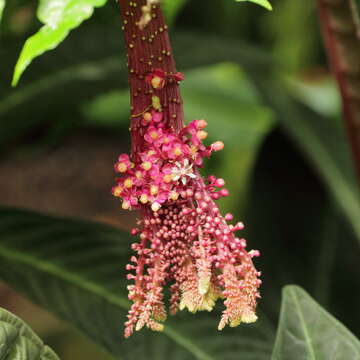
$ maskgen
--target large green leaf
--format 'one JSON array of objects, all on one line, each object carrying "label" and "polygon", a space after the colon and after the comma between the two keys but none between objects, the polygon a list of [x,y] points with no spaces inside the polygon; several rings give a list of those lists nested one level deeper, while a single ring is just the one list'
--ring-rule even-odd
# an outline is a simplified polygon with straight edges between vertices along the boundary
[{"label": "large green leaf", "polygon": [[226,330],[220,334],[216,329],[218,313],[204,313],[196,315],[196,326],[193,326],[194,315],[182,313],[167,322],[164,333],[156,333],[144,330],[125,341],[122,337],[122,327],[128,307],[125,273],[124,268],[130,254],[130,237],[123,232],[95,223],[52,218],[25,211],[1,208],[0,213],[0,277],[36,302],[74,325],[113,354],[115,358],[164,360],[169,358],[180,359],[220,359],[224,360],[237,359],[240,354],[243,359],[269,359],[273,338],[273,330],[264,317],[259,314],[261,319],[258,324]]},{"label": "large green leaf", "polygon": [[360,342],[351,332],[310,297],[304,290],[297,286],[288,286],[284,288],[280,319],[276,340],[272,356],[272,360],[298,360],[307,359],[312,360],[335,359],[360,359]]},{"label": "large green leaf", "polygon": [[13,360],[59,360],[58,356],[47,346],[42,341],[33,331],[33,330],[20,319],[11,313],[4,309],[0,308],[0,359]]},{"label": "large green leaf", "polygon": [[28,39],[24,45],[16,65],[12,83],[13,86],[16,86],[22,74],[34,58],[42,54],[46,51],[53,49],[59,45],[67,36],[70,31],[78,26],[92,15],[94,8],[102,6],[106,3],[106,0],[65,0],[61,1],[53,0],[40,0],[37,16],[44,25],[39,31]]},{"label": "large green leaf", "polygon": [[254,3],[260,5],[269,10],[272,10],[272,6],[268,0],[235,0],[238,2],[245,2],[245,1]]}]

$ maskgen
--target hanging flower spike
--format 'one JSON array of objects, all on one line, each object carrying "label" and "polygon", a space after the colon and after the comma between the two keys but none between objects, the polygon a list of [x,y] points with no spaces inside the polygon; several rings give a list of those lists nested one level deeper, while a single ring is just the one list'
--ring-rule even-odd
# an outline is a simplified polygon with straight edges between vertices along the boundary
[{"label": "hanging flower spike", "polygon": [[[252,259],[260,254],[257,250],[246,251],[246,240],[237,235],[245,226],[240,222],[232,224],[233,214],[221,215],[216,200],[229,195],[224,180],[211,175],[206,180],[201,177],[199,170],[214,151],[221,151],[224,147],[223,142],[217,141],[209,145],[204,144],[208,136],[206,129],[207,123],[204,119],[194,120],[184,127],[179,82],[185,78],[176,71],[164,22],[158,5],[140,0],[143,9],[126,0],[119,0],[124,20],[125,37],[129,51],[129,77],[132,108],[131,126],[132,146],[132,155],[121,154],[114,170],[121,175],[112,190],[113,194],[122,201],[122,209],[139,210],[143,216],[131,233],[140,239],[131,246],[136,255],[132,256],[126,267],[128,279],[134,283],[128,286],[129,299],[133,302],[125,326],[125,338],[145,326],[156,331],[161,331],[168,313],[164,301],[164,288],[168,286],[170,293],[169,307],[171,315],[184,308],[191,312],[211,311],[218,299],[223,299],[225,307],[217,329],[256,321],[256,303],[259,296],[260,274],[254,267]],[[145,15],[142,27],[133,20]]]},{"label": "hanging flower spike", "polygon": [[[223,149],[223,143],[218,141],[206,148],[199,136],[193,141],[194,129],[198,131],[199,123],[196,119],[178,134],[160,124],[154,123],[144,128],[144,137],[143,150],[137,157],[142,160],[132,166],[129,158],[121,154],[121,159],[126,165],[127,169],[113,191],[115,196],[122,198],[124,208],[142,210],[144,215],[143,228],[140,236],[142,243],[132,247],[138,254],[135,265],[128,264],[127,270],[135,270],[135,274],[130,274],[129,279],[135,279],[135,284],[128,297],[135,302],[129,314],[126,332],[127,336],[145,326],[155,330],[162,330],[162,325],[158,322],[167,317],[163,300],[163,288],[167,283],[171,284],[172,294],[170,307],[172,313],[176,313],[177,309],[187,309],[191,312],[202,310],[210,311],[218,298],[225,298],[224,303],[226,307],[219,325],[220,330],[227,324],[234,327],[242,322],[256,321],[255,308],[258,295],[257,290],[260,284],[259,274],[253,266],[251,258],[260,254],[256,251],[246,253],[246,240],[236,237],[234,233],[243,229],[243,223],[228,224],[234,217],[229,213],[223,218],[213,200],[228,195],[223,179],[210,176],[206,183],[199,175],[195,161],[186,150],[193,146],[201,160],[212,152]],[[173,148],[183,149],[176,160],[173,156]],[[164,138],[168,139],[166,146],[161,144]],[[201,121],[201,128],[204,129],[205,123]]]}]

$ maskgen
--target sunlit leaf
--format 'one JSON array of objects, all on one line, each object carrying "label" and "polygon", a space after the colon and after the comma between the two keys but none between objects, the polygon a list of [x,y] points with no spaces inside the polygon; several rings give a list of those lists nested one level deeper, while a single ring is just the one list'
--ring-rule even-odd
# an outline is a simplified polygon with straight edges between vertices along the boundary
[{"label": "sunlit leaf", "polygon": [[5,0],[0,0],[0,23],[1,21],[3,12],[5,5]]},{"label": "sunlit leaf", "polygon": [[267,0],[236,0],[234,1],[241,2],[245,2],[245,1],[254,3],[264,7],[265,8],[269,10],[272,10],[272,6],[270,2]]},{"label": "sunlit leaf", "polygon": [[335,81],[332,77],[328,76],[319,77],[315,80],[308,81],[302,78],[294,76],[290,76],[285,79],[289,85],[289,91],[299,100],[315,111],[324,116],[334,117],[335,116],[339,117],[341,112],[341,101],[338,89],[336,85]]},{"label": "sunlit leaf", "polygon": [[47,346],[42,341],[33,331],[31,328],[20,319],[11,313],[4,309],[0,308],[0,358],[8,360],[59,360],[58,356]]},{"label": "sunlit leaf", "polygon": [[13,78],[12,85],[16,86],[22,74],[34,58],[42,54],[46,51],[53,49],[63,41],[71,30],[79,26],[82,22],[90,17],[93,13],[94,7],[99,7],[105,4],[107,0],[66,0],[62,1],[52,0],[41,0],[39,6],[37,14],[38,18],[43,22],[44,26],[35,34],[26,41],[16,64]]},{"label": "sunlit leaf", "polygon": [[304,290],[297,286],[288,286],[284,288],[280,319],[276,340],[272,356],[272,360],[332,359],[360,359],[360,342],[349,330],[311,298]]}]

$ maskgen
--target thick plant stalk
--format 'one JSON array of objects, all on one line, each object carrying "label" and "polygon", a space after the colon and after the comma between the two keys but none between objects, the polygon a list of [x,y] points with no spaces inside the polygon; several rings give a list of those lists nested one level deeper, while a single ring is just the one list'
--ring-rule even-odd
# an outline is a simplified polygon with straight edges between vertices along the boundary
[{"label": "thick plant stalk", "polygon": [[176,70],[166,26],[157,0],[119,0],[127,50],[131,104],[131,123],[130,127],[132,144],[131,155],[121,154],[115,166],[115,171],[121,174],[113,188],[113,194],[120,199],[123,209],[139,210],[142,217],[138,222],[138,228],[132,230],[133,235],[139,235],[139,240],[131,245],[136,254],[127,265],[128,279],[134,282],[128,286],[129,298],[133,302],[126,321],[124,335],[128,337],[145,326],[156,331],[161,331],[168,312],[164,300],[164,289],[167,285],[170,292],[169,306],[171,315],[184,308],[194,312],[202,310],[210,311],[218,299],[224,299],[225,308],[217,329],[221,330],[227,325],[236,326],[243,322],[247,323],[256,321],[257,317],[255,313],[259,287],[261,283],[260,274],[253,265],[252,258],[260,255],[257,250],[246,252],[246,241],[234,235],[244,227],[242,223],[230,224],[233,218],[231,214],[221,215],[215,200],[228,195],[224,180],[213,176],[203,179],[199,170],[203,165],[203,159],[225,146],[220,140],[206,147],[203,142],[207,136],[205,119],[194,120],[185,126],[179,84],[184,76]]},{"label": "thick plant stalk", "polygon": [[332,70],[336,78],[342,98],[343,114],[352,150],[355,168],[360,182],[360,35],[359,24],[356,6],[354,0],[317,0],[320,21],[328,56]]},{"label": "thick plant stalk", "polygon": [[165,72],[170,75],[166,89],[155,94],[159,97],[165,119],[169,120],[169,124],[177,132],[182,129],[184,121],[182,101],[179,89],[179,83],[176,76],[177,72],[172,50],[168,34],[168,27],[165,23],[162,12],[159,6],[149,1],[151,9],[150,13],[148,14],[151,18],[146,26],[142,28],[138,24],[145,15],[142,7],[146,6],[146,1],[138,1],[121,0],[119,1],[127,50],[131,104],[131,120],[132,148],[132,154],[135,155],[138,150],[138,146],[143,136],[142,127],[140,123],[144,113],[149,110],[148,96],[155,92],[153,87],[149,84],[145,83],[144,79],[146,75],[152,73],[154,69],[161,69]]}]

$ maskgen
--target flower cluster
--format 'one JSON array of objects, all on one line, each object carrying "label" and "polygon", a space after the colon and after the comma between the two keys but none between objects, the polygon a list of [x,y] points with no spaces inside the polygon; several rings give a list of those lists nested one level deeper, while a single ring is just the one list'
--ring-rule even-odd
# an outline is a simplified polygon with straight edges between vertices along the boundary
[{"label": "flower cluster", "polygon": [[[139,209],[143,205],[149,204],[154,212],[159,210],[162,205],[182,198],[188,189],[194,187],[199,176],[195,168],[203,165],[203,157],[209,157],[213,151],[221,150],[223,146],[222,142],[217,142],[207,147],[203,145],[202,141],[208,134],[203,130],[206,125],[206,120],[194,120],[178,134],[166,128],[162,120],[162,113],[154,110],[144,113],[142,119],[142,125],[146,127],[143,150],[138,156],[139,161],[135,163],[131,162],[130,157],[126,154],[121,154],[115,166],[115,171],[124,175],[117,180],[117,184],[112,191],[114,196],[122,198],[122,209]],[[215,198],[228,195],[224,188],[217,193],[214,186],[223,187],[223,180],[212,177],[209,188],[212,189],[211,195]]]},{"label": "flower cluster", "polygon": [[[133,301],[125,327],[125,337],[145,326],[158,331],[162,330],[167,314],[163,299],[165,286],[169,285],[171,295],[170,300],[170,313],[175,314],[178,309],[187,309],[191,312],[202,310],[210,311],[219,297],[224,299],[225,309],[218,327],[220,331],[225,325],[236,326],[242,322],[248,323],[256,320],[255,310],[259,287],[261,283],[260,274],[253,265],[252,258],[259,255],[258,250],[246,251],[246,241],[235,234],[244,228],[242,223],[230,224],[233,218],[230,213],[222,217],[214,201],[229,194],[222,179],[211,176],[204,180],[197,169],[203,165],[203,159],[209,157],[213,151],[221,150],[225,145],[219,141],[205,147],[203,140],[207,137],[205,120],[194,120],[177,133],[167,126],[162,112],[153,107],[151,111],[143,113],[141,121],[144,137],[141,150],[133,160],[126,154],[120,155],[115,167],[115,171],[122,174],[112,191],[115,196],[120,198],[124,209],[139,209],[142,213],[142,220],[138,220],[139,227],[132,231],[133,235],[139,235],[139,241],[131,246],[138,256],[132,256],[131,261],[127,266],[129,280],[134,280],[133,284],[128,286],[129,299]],[[162,87],[161,82],[157,79],[154,85]],[[149,77],[147,81],[151,82],[154,77]]]}]

